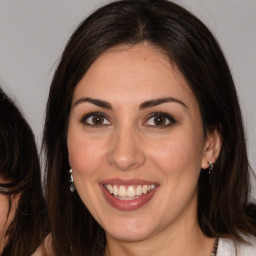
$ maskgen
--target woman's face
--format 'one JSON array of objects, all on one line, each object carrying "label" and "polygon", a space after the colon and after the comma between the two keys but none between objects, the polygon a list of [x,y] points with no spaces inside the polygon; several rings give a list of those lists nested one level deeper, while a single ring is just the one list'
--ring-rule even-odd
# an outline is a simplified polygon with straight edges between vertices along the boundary
[{"label": "woman's face", "polygon": [[171,63],[163,53],[149,45],[143,44],[132,47],[122,46],[113,48],[104,53],[95,61],[74,90],[70,115],[67,141],[70,160],[76,189],[83,202],[97,221],[104,229],[108,237],[113,237],[118,240],[135,241],[173,232],[184,230],[197,223],[197,186],[200,170],[209,166],[208,161],[214,162],[210,136],[204,136],[201,118],[197,102],[187,83],[175,65]]}]

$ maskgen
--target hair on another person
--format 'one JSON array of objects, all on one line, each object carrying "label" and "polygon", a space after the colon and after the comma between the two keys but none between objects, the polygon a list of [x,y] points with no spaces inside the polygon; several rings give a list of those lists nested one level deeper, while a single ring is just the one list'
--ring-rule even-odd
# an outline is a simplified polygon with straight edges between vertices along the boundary
[{"label": "hair on another person", "polygon": [[19,198],[15,215],[13,219],[8,227],[5,235],[7,240],[1,256],[26,256],[30,255],[39,247],[49,231],[47,216],[46,206],[42,188],[41,179],[40,166],[36,144],[32,131],[22,114],[13,101],[0,89],[0,176],[9,181],[9,183],[0,184],[3,189],[5,195],[9,197],[9,213],[12,206],[12,198],[15,196]]}]

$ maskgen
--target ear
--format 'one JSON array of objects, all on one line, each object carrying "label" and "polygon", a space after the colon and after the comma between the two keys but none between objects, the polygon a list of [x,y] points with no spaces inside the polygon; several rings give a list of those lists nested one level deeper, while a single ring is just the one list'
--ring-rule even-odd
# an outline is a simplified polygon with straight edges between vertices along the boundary
[{"label": "ear", "polygon": [[207,132],[207,134],[204,147],[204,153],[201,165],[202,170],[203,169],[207,169],[209,166],[209,162],[214,163],[218,157],[221,149],[222,141],[220,133],[218,129],[216,128],[212,130]]}]

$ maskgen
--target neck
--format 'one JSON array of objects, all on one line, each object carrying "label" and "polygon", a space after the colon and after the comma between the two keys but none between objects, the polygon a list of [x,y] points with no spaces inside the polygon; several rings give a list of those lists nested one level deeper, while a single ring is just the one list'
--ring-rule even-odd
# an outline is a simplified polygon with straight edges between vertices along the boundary
[{"label": "neck", "polygon": [[160,233],[141,241],[120,241],[115,239],[107,234],[107,243],[105,256],[117,256],[121,255],[128,256],[138,256],[136,255],[145,256],[152,255],[163,256],[167,255],[172,256],[181,256],[179,255],[187,256],[191,255],[204,256],[211,255],[214,245],[216,239],[206,237],[202,232],[196,220],[196,223],[192,224],[186,223],[183,228],[172,229],[168,228]]}]

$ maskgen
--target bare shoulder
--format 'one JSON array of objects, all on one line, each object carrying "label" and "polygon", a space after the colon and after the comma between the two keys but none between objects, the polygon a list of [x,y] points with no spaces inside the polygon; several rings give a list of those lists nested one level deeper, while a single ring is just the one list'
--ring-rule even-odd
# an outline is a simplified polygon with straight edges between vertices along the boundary
[{"label": "bare shoulder", "polygon": [[52,246],[52,241],[51,234],[49,234],[44,240],[43,242],[31,256],[53,256],[52,249],[51,250]]},{"label": "bare shoulder", "polygon": [[43,256],[43,252],[42,245],[40,245],[37,249],[31,256]]}]

